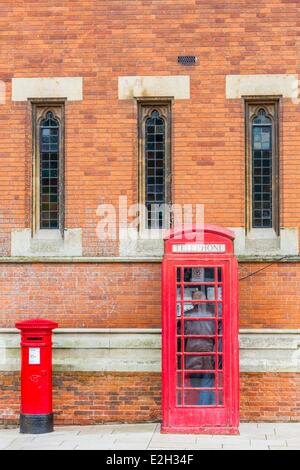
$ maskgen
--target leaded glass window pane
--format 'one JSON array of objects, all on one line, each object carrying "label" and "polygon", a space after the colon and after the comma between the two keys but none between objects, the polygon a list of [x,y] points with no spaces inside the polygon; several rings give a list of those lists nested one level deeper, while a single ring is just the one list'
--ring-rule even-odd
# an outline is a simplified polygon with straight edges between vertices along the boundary
[{"label": "leaded glass window pane", "polygon": [[165,151],[165,121],[160,115],[158,111],[154,110],[149,118],[145,121],[145,184],[146,192],[145,196],[146,214],[147,219],[146,223],[148,228],[162,228],[164,225],[164,215],[161,205],[165,203]]},{"label": "leaded glass window pane", "polygon": [[59,156],[60,150],[59,146],[60,136],[60,129],[58,120],[54,116],[52,112],[48,112],[45,119],[40,122],[40,140],[39,144],[40,148],[40,229],[59,229]]},{"label": "leaded glass window pane", "polygon": [[272,154],[273,150],[272,145],[272,139],[273,127],[272,120],[266,114],[265,109],[260,109],[252,122],[252,222],[253,228],[272,228],[273,224],[272,211]]}]

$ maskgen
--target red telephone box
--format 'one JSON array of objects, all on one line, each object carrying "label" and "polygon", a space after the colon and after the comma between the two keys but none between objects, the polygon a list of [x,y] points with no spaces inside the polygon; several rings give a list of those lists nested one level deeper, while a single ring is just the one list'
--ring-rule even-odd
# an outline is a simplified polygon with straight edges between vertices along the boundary
[{"label": "red telephone box", "polygon": [[52,330],[58,326],[58,323],[43,319],[32,319],[23,321],[16,323],[16,328],[21,329],[21,402],[20,425],[20,432],[34,434],[53,432],[52,392]]},{"label": "red telephone box", "polygon": [[162,407],[163,416],[162,433],[191,433],[238,434],[239,416],[239,364],[237,295],[238,291],[237,262],[233,248],[234,232],[214,225],[205,225],[201,231],[194,226],[171,230],[165,238],[165,253],[163,261],[162,286]]}]

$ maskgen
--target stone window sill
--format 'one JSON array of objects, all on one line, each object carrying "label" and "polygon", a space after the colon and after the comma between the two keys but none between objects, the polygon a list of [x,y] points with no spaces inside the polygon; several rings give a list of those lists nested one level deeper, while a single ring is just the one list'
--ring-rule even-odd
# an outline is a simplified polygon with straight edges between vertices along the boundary
[{"label": "stone window sill", "polygon": [[230,228],[236,233],[235,246],[235,254],[239,256],[265,256],[295,256],[299,255],[299,239],[298,228],[281,228],[279,237],[273,229],[254,229],[247,233],[246,235],[245,228]]},{"label": "stone window sill", "polygon": [[21,256],[38,257],[63,256],[82,256],[82,233],[81,229],[69,229],[64,231],[64,239],[59,230],[39,230],[32,238],[31,229],[22,229],[20,230],[13,230],[11,236],[11,256]]}]

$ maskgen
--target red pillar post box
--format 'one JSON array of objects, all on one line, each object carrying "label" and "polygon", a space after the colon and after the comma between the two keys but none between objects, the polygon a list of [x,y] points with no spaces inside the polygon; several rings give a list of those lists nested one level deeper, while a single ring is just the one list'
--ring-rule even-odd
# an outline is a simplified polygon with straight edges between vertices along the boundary
[{"label": "red pillar post box", "polygon": [[195,226],[174,229],[169,232],[165,239],[165,253],[163,261],[162,284],[162,411],[163,417],[162,432],[229,434],[237,434],[239,422],[239,358],[238,335],[238,286],[237,263],[233,248],[234,232],[214,225],[204,225],[201,231]]},{"label": "red pillar post box", "polygon": [[16,323],[16,328],[21,329],[21,402],[20,425],[20,432],[34,434],[53,432],[52,392],[52,330],[58,327],[58,323],[43,319],[32,319],[23,321]]}]

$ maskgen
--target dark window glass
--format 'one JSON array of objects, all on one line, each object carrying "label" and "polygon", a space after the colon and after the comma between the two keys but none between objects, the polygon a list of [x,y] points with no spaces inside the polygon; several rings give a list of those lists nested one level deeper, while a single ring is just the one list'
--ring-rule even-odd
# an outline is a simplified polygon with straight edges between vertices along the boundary
[{"label": "dark window glass", "polygon": [[264,109],[260,109],[252,122],[252,208],[252,219],[254,228],[272,228],[273,224],[272,215],[272,151],[273,153],[272,143],[273,123]]},{"label": "dark window glass", "polygon": [[151,117],[146,120],[145,125],[145,185],[146,191],[145,198],[145,202],[147,214],[147,228],[163,228],[164,224],[164,219],[161,205],[165,203],[165,167],[164,163],[165,157],[165,121],[160,115],[158,111],[155,110],[151,113]]},{"label": "dark window glass", "polygon": [[60,133],[59,122],[54,116],[52,112],[48,112],[45,119],[41,121],[40,128],[40,229],[59,229],[59,145]]}]

